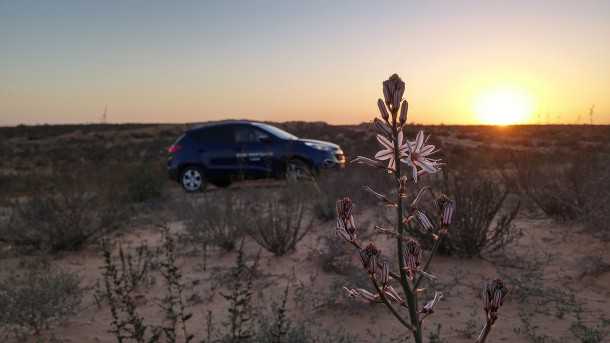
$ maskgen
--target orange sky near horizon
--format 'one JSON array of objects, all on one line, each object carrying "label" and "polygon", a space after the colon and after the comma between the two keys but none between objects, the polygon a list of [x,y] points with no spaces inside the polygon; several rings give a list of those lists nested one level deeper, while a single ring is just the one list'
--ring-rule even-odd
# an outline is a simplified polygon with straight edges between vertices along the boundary
[{"label": "orange sky near horizon", "polygon": [[279,121],[301,120],[348,124],[370,121],[377,112],[376,99],[382,96],[381,82],[396,71],[406,82],[411,121],[425,124],[564,123],[589,123],[589,109],[594,105],[594,124],[610,124],[610,1],[566,1],[562,3],[539,1],[464,1],[442,2],[390,1],[373,6],[368,2],[279,2],[265,1],[150,3],[145,8],[135,2],[84,3],[68,1],[48,3],[0,2],[0,41],[4,50],[0,57],[0,125],[99,122],[107,104],[109,122],[192,122],[233,118]]}]

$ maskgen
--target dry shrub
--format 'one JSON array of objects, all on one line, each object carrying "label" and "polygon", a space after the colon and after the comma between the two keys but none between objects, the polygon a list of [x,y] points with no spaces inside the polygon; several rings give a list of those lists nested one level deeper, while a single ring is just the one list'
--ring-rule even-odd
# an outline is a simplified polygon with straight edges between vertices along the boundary
[{"label": "dry shrub", "polygon": [[0,332],[8,336],[10,332],[17,336],[30,334],[39,335],[53,323],[63,320],[67,316],[74,314],[81,301],[83,291],[80,286],[80,279],[77,274],[54,269],[43,263],[29,264],[17,271],[12,271],[6,279],[0,281],[0,328]]},{"label": "dry shrub", "polygon": [[351,250],[349,250],[347,246],[333,236],[329,237],[323,237],[321,247],[317,252],[317,258],[323,271],[345,275],[351,270],[352,264]]},{"label": "dry shrub", "polygon": [[28,198],[12,201],[10,218],[7,223],[0,228],[0,240],[13,246],[32,250],[53,252],[78,250],[87,242],[102,235],[111,230],[118,228],[125,217],[126,212],[119,202],[113,201],[108,193],[89,191],[80,184],[76,176],[60,175],[64,182],[55,184],[48,190],[43,190],[38,194]]},{"label": "dry shrub", "polygon": [[[520,209],[520,201],[509,205],[507,199],[510,191],[495,179],[474,167],[473,170],[449,173],[444,171],[442,179],[442,189],[444,194],[452,194],[459,211],[456,211],[452,227],[447,236],[440,244],[438,253],[468,257],[478,256],[487,251],[494,251],[501,249],[520,235],[520,231],[512,223]],[[419,228],[413,228],[412,233],[417,237],[427,246],[433,246],[433,240],[421,232]],[[430,213],[435,210],[431,208],[426,210]]]},{"label": "dry shrub", "polygon": [[494,251],[502,248],[519,236],[520,232],[512,223],[520,208],[520,202],[512,204],[512,208],[503,211],[509,191],[498,182],[480,172],[466,174],[444,174],[444,193],[453,194],[456,205],[460,210],[456,212],[454,226],[450,231],[445,242],[448,253],[471,257],[478,256],[485,251]]},{"label": "dry shrub", "polygon": [[336,199],[342,195],[348,186],[345,181],[346,176],[344,172],[340,174],[331,171],[323,174],[316,182],[315,187],[317,191],[312,198],[313,207],[313,211],[317,219],[324,221],[334,220],[336,216],[335,203]]},{"label": "dry shrub", "polygon": [[237,252],[235,265],[230,272],[230,280],[228,283],[227,292],[222,292],[221,295],[227,301],[228,321],[223,324],[226,333],[221,340],[223,342],[247,342],[255,335],[254,318],[255,313],[253,303],[255,292],[255,281],[258,274],[259,258],[259,254],[249,266],[244,252],[244,241],[242,240]]},{"label": "dry shrub", "polygon": [[138,203],[161,197],[163,187],[167,179],[167,177],[163,174],[159,165],[155,163],[144,163],[132,166],[128,169],[127,186],[127,196],[130,201]]},{"label": "dry shrub", "polygon": [[573,220],[581,216],[583,212],[586,194],[584,194],[585,188],[584,176],[592,171],[586,164],[581,166],[579,162],[566,159],[558,159],[555,155],[552,160],[545,157],[523,152],[513,155],[512,167],[509,171],[511,180],[523,194],[549,216],[563,221],[568,220]]},{"label": "dry shrub", "polygon": [[132,339],[137,342],[143,342],[148,327],[144,323],[144,319],[138,312],[134,292],[135,288],[130,278],[130,274],[123,264],[117,265],[112,254],[112,249],[110,243],[104,240],[101,245],[104,264],[102,268],[103,272],[103,289],[99,291],[99,298],[98,303],[108,303],[112,318],[110,332],[116,337],[119,342],[128,339]]},{"label": "dry shrub", "polygon": [[228,190],[223,190],[225,191],[208,194],[201,198],[185,197],[178,205],[176,211],[179,218],[183,221],[190,241],[201,246],[216,246],[221,248],[226,251],[231,251],[236,248],[236,244],[242,236],[247,225],[246,210],[247,201],[244,197],[240,197],[236,192]]},{"label": "dry shrub", "polygon": [[308,202],[312,192],[308,184],[289,184],[286,188],[278,192],[262,191],[255,195],[258,200],[249,208],[247,230],[249,235],[260,245],[268,251],[277,256],[282,256],[295,250],[297,243],[305,237],[312,227],[313,218],[306,218],[312,214]]},{"label": "dry shrub", "polygon": [[[142,286],[147,287],[155,283],[155,278],[151,275],[151,271],[159,267],[159,262],[156,255],[156,251],[152,250],[145,242],[141,243],[133,249],[124,249],[121,243],[118,244],[118,263],[114,264],[114,259],[111,255],[112,245],[108,240],[103,239],[100,245],[105,264],[111,262],[115,265],[121,285],[124,284],[126,290],[132,291],[137,289]],[[99,307],[106,299],[106,294],[98,280],[97,287],[95,291],[94,297]],[[113,258],[110,261],[106,258]],[[103,268],[107,269],[107,266]]]},{"label": "dry shrub", "polygon": [[584,203],[584,211],[583,221],[586,227],[594,236],[603,240],[610,240],[610,158],[601,154],[591,161],[591,173],[585,181],[584,191],[586,195]]},{"label": "dry shrub", "polygon": [[355,343],[360,341],[355,337],[340,331],[333,332],[322,328],[312,322],[294,321],[290,318],[287,306],[289,287],[286,287],[283,293],[283,296],[279,303],[274,301],[271,304],[269,314],[263,313],[259,318],[256,338],[253,341],[253,343],[282,343],[286,342],[295,343],[339,343],[346,342]]},{"label": "dry shrub", "polygon": [[506,173],[509,180],[548,216],[563,221],[580,220],[587,226],[594,235],[604,239],[610,238],[609,222],[610,218],[610,166],[608,162],[610,158],[604,153],[590,154],[580,154],[564,153],[551,159],[540,155],[522,153],[513,156],[511,168]]},{"label": "dry shrub", "polygon": [[104,239],[101,245],[104,264],[102,268],[103,286],[97,290],[98,305],[104,303],[108,305],[112,317],[110,331],[118,342],[133,341],[141,343],[148,342],[190,342],[195,338],[187,329],[187,322],[192,318],[192,314],[187,311],[184,292],[185,288],[182,274],[177,265],[175,241],[167,226],[160,226],[162,234],[162,245],[159,250],[160,254],[158,263],[161,274],[165,283],[165,293],[159,304],[160,309],[164,314],[162,325],[154,325],[148,324],[138,308],[139,294],[135,292],[139,284],[148,277],[148,268],[152,263],[152,255],[148,254],[142,255],[142,250],[148,251],[148,248],[136,249],[136,253],[147,261],[134,266],[127,261],[134,259],[120,247],[118,257],[113,256],[111,243]]},{"label": "dry shrub", "polygon": [[346,168],[345,170],[327,171],[317,182],[316,187],[318,191],[311,194],[311,201],[316,218],[323,221],[336,220],[336,199],[346,196],[348,196],[363,207],[369,205],[373,205],[377,203],[375,199],[373,199],[359,187],[354,187],[353,184],[366,184],[377,190],[389,191],[388,185],[385,179],[371,178],[370,172],[364,169],[354,168]]}]

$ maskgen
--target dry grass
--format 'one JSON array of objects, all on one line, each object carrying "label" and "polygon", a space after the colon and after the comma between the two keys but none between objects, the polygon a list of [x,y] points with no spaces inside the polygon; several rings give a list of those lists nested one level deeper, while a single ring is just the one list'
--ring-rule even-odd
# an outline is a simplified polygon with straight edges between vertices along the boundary
[{"label": "dry grass", "polygon": [[[103,261],[93,250],[99,236],[115,242],[147,240],[148,253],[153,254],[151,268],[145,268],[136,250],[130,250],[134,280],[145,274],[133,295],[135,307],[150,330],[164,323],[164,312],[157,307],[167,293],[164,280],[158,265],[161,238],[144,223],[174,219],[168,203],[181,201],[194,206],[181,220],[185,226],[174,223],[177,246],[213,244],[202,227],[194,237],[189,232],[189,223],[204,223],[204,213],[225,214],[229,207],[241,212],[239,202],[254,202],[253,193],[291,191],[281,181],[238,183],[227,191],[213,190],[205,194],[185,198],[178,187],[166,181],[162,165],[166,148],[184,128],[180,125],[83,126],[0,128],[0,152],[4,158],[0,174],[0,225],[4,242],[0,243],[0,284],[8,285],[10,301],[14,304],[11,321],[30,311],[19,299],[35,299],[16,294],[26,288],[28,294],[46,294],[73,304],[81,302],[83,306],[65,306],[73,311],[54,311],[45,324],[35,324],[46,342],[53,336],[72,341],[115,341],[109,333],[111,317],[106,303],[95,307],[94,285]],[[607,339],[608,295],[602,286],[608,283],[607,237],[609,206],[607,178],[610,128],[581,126],[515,127],[508,128],[440,126],[430,127],[414,126],[407,129],[408,136],[423,128],[434,136],[444,158],[452,169],[467,170],[472,161],[488,175],[504,172],[506,179],[491,177],[492,197],[478,196],[494,204],[502,198],[506,188],[512,193],[487,227],[493,233],[499,218],[512,209],[513,200],[521,199],[522,210],[511,223],[524,232],[521,239],[507,243],[505,251],[483,245],[483,251],[494,251],[493,263],[477,258],[450,261],[442,256],[432,271],[440,277],[437,284],[446,294],[428,329],[436,339],[466,326],[473,318],[463,299],[477,299],[482,277],[495,277],[500,269],[506,272],[502,276],[516,285],[503,311],[511,321],[493,328],[498,340],[523,343],[532,341],[601,342]],[[352,196],[362,225],[381,219],[365,210],[376,202],[356,185],[367,184],[384,194],[390,191],[385,182],[372,178],[369,170],[350,168],[337,173],[324,173],[318,184],[323,194],[303,201],[309,206],[303,228],[313,219],[313,227],[282,257],[262,251],[260,276],[254,283],[253,305],[261,316],[253,324],[251,342],[338,342],[357,341],[342,330],[347,329],[364,342],[390,342],[398,328],[383,311],[362,305],[355,307],[339,292],[346,283],[362,286],[365,280],[343,270],[360,263],[357,256],[326,242],[334,225],[329,213],[335,208],[330,199],[340,196]],[[227,293],[231,276],[217,276],[235,264],[236,251],[209,255],[207,271],[198,268],[202,256],[187,255],[178,247],[175,263],[183,279],[186,314],[192,313],[188,328],[197,338],[219,339],[226,334],[221,323],[228,321],[228,304],[217,292]],[[343,146],[349,156],[374,153],[375,141],[368,124],[345,126],[294,122],[279,125],[300,136],[333,141]],[[25,265],[15,266],[14,259],[41,251],[68,250],[49,258],[53,273],[39,274],[55,285],[64,274],[80,280],[81,297],[67,287],[44,286],[35,291],[21,283],[29,272]],[[550,194],[568,204],[580,195],[577,216],[553,210],[543,215],[537,212],[541,207],[522,189],[524,180],[513,163],[530,161],[534,184],[549,185],[529,193]],[[133,161],[151,160],[150,182],[130,182],[128,175],[138,173]],[[122,212],[116,230],[96,229],[104,212],[116,209]],[[227,235],[235,247],[242,237],[247,257],[255,256],[260,248],[251,237],[238,233]],[[552,258],[537,266],[513,262],[516,256],[523,260],[532,259],[531,250],[548,252]],[[15,329],[26,336],[36,331],[28,325],[10,323],[10,343]],[[94,179],[84,189],[57,180],[82,179]],[[594,149],[599,160],[590,166],[573,156],[590,156]],[[40,207],[54,209],[41,216],[30,206],[36,201],[48,204]],[[480,185],[465,186],[464,197],[473,197]],[[448,341],[462,343],[472,341],[461,335],[447,337]],[[215,197],[216,201],[207,211],[203,198]],[[250,227],[245,219],[236,224],[240,231]],[[385,250],[384,238],[369,235],[365,239],[376,239]],[[18,219],[15,212],[22,210],[31,220]],[[121,266],[118,250],[113,251],[117,269]],[[62,192],[74,200],[61,205]],[[62,216],[70,217],[69,225],[58,225]],[[66,235],[49,234],[51,225]],[[30,244],[16,244],[19,237],[27,237]],[[213,327],[213,335],[207,336],[208,327]],[[35,244],[28,238],[35,231]],[[443,322],[439,335],[436,323]],[[481,242],[469,237],[464,242]],[[480,229],[489,221],[481,219]],[[468,182],[461,173],[459,182]],[[475,205],[471,213],[480,214]],[[289,283],[287,301],[284,292]],[[499,262],[506,258],[508,267]],[[48,307],[34,306],[41,311]]]}]

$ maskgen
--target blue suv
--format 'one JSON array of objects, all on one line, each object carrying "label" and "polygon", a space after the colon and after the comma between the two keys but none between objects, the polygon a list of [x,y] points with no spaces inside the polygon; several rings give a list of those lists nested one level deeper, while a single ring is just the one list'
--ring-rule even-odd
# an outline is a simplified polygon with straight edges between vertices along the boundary
[{"label": "blue suv", "polygon": [[318,174],[321,169],[329,168],[345,167],[346,158],[342,150],[337,144],[311,139],[302,139],[276,127],[262,123],[247,121],[226,121],[217,123],[211,123],[188,130],[168,149],[169,155],[167,165],[170,178],[180,183],[186,192],[195,192],[204,190],[208,182],[220,187],[226,187],[236,178],[244,179],[265,178],[271,177],[297,179],[309,177]]}]

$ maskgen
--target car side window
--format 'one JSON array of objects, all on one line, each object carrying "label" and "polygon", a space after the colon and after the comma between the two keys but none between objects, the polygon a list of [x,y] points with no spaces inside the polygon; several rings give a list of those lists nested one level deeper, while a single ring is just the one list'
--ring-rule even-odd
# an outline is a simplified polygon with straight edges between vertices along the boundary
[{"label": "car side window", "polygon": [[259,142],[262,142],[267,141],[271,139],[270,135],[262,130],[255,128],[253,128],[254,131],[256,136],[256,140]]},{"label": "car side window", "polygon": [[239,126],[235,128],[235,139],[236,143],[242,143],[240,144],[249,143],[257,143],[262,142],[269,139],[269,135],[261,130],[254,128],[246,126]]},{"label": "car side window", "polygon": [[198,142],[202,143],[213,144],[232,144],[235,142],[234,139],[233,128],[230,126],[219,126],[200,130],[195,134],[195,138]]}]

